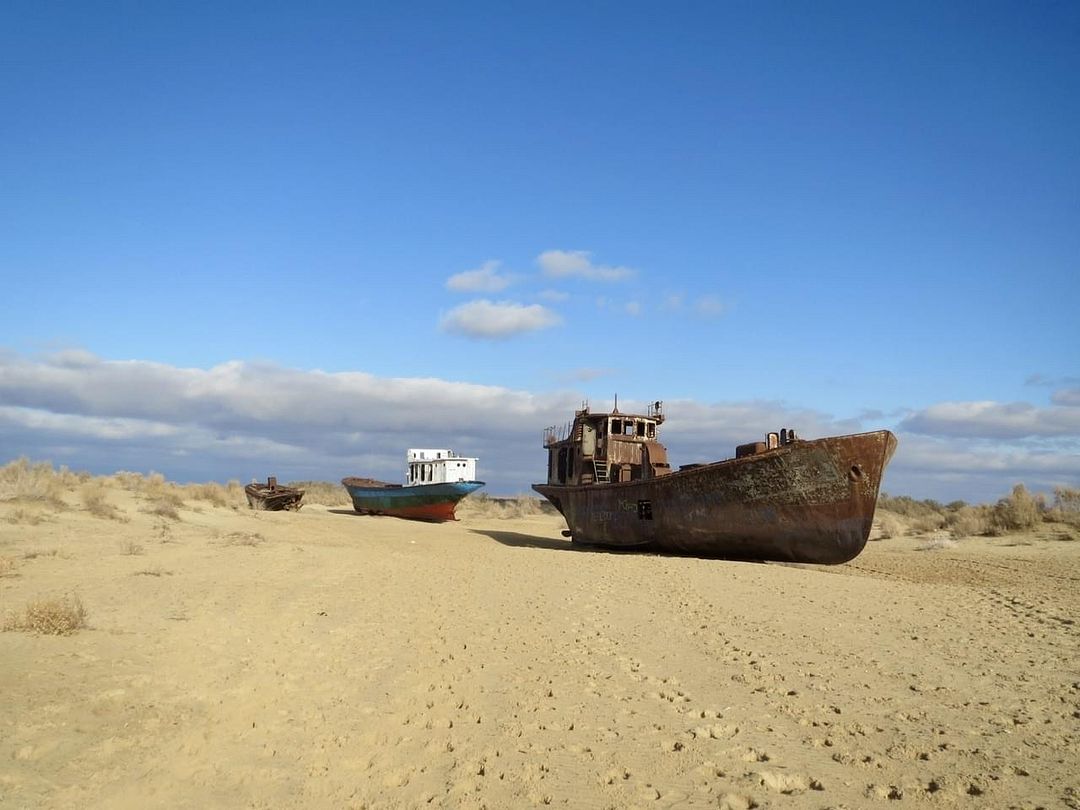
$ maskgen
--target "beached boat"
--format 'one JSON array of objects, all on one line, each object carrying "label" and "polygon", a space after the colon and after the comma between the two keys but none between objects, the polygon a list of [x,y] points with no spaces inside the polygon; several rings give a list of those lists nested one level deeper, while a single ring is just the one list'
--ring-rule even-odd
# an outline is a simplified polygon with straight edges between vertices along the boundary
[{"label": "beached boat", "polygon": [[484,486],[484,482],[475,480],[477,459],[460,456],[448,449],[408,449],[406,457],[406,485],[383,482],[368,478],[347,477],[341,481],[351,497],[355,511],[361,514],[394,516],[402,518],[432,521],[454,520],[456,506],[466,496]]},{"label": "beached boat", "polygon": [[737,446],[734,459],[670,468],[665,447],[657,440],[657,429],[664,420],[661,402],[655,402],[644,415],[578,410],[566,429],[547,428],[543,443],[549,454],[547,483],[532,486],[564,515],[573,542],[615,548],[636,548],[735,559],[834,564],[851,560],[863,549],[870,531],[883,472],[896,447],[896,437],[887,430],[803,441],[790,429],[767,434],[764,441]]},{"label": "beached boat", "polygon": [[244,488],[250,508],[265,511],[276,511],[285,510],[298,511],[301,507],[304,490],[285,486],[278,484],[275,477],[269,477],[266,484],[252,482]]}]

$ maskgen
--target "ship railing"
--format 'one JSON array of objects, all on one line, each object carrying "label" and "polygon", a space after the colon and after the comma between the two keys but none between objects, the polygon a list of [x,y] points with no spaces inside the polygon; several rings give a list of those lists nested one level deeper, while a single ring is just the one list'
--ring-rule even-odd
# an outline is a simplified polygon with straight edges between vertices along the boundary
[{"label": "ship railing", "polygon": [[556,425],[545,428],[543,432],[543,444],[545,447],[563,441],[570,435],[570,431],[572,427],[572,421],[560,426]]}]

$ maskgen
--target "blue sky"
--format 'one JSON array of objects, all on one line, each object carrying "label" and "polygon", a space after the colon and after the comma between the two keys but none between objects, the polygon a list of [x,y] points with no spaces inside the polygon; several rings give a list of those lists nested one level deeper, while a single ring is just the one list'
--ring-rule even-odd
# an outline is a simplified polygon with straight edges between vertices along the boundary
[{"label": "blue sky", "polygon": [[184,480],[400,475],[405,447],[445,445],[478,456],[493,492],[520,492],[543,473],[540,431],[580,403],[668,401],[667,443],[676,464],[722,457],[783,421],[806,435],[890,427],[902,441],[885,488],[926,498],[992,500],[1020,480],[1037,489],[1080,482],[1080,7],[1070,3],[550,4],[524,11],[511,5],[12,3],[0,11],[0,456],[28,455],[98,472],[154,469]]}]

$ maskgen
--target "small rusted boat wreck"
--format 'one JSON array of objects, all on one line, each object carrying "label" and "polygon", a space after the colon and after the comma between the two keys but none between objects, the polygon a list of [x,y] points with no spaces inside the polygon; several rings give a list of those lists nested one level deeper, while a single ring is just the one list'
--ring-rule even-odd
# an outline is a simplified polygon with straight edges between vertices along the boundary
[{"label": "small rusted boat wreck", "polygon": [[406,455],[406,485],[389,483],[367,478],[348,477],[341,480],[352,499],[355,511],[360,514],[392,516],[402,518],[438,522],[455,520],[456,505],[466,496],[484,486],[484,482],[475,480],[477,458],[461,456],[448,449],[408,449]]},{"label": "small rusted boat wreck", "polygon": [[738,446],[734,458],[671,469],[665,448],[656,437],[664,418],[661,401],[655,403],[643,414],[624,414],[617,411],[593,413],[585,405],[564,429],[547,428],[543,443],[548,452],[548,482],[532,486],[565,516],[572,542],[614,548],[635,548],[733,559],[835,564],[849,561],[862,551],[870,532],[882,475],[896,447],[896,437],[887,430],[810,440],[801,439],[790,429],[767,434],[764,441]]},{"label": "small rusted boat wreck", "polygon": [[276,477],[269,477],[266,484],[252,482],[245,487],[245,492],[250,508],[265,511],[279,511],[284,510],[299,511],[304,494],[304,490],[277,484]]}]

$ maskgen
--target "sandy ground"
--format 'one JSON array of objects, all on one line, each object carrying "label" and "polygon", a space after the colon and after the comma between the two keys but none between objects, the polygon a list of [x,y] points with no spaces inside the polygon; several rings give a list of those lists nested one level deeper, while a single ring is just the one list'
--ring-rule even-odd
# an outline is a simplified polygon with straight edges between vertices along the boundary
[{"label": "sandy ground", "polygon": [[560,535],[560,518],[471,519],[433,526],[309,505],[298,513],[258,513],[190,503],[177,521],[141,512],[133,493],[111,492],[127,521],[100,519],[73,505],[35,525],[8,522],[0,510],[0,613],[17,613],[33,600],[77,592],[87,610],[89,627],[69,637],[0,632],[0,807],[511,808],[551,805],[578,808],[1080,807],[1080,635],[1080,543],[1057,536],[965,540],[952,549],[918,551],[912,538],[873,542],[855,562],[829,569],[575,550]]}]

